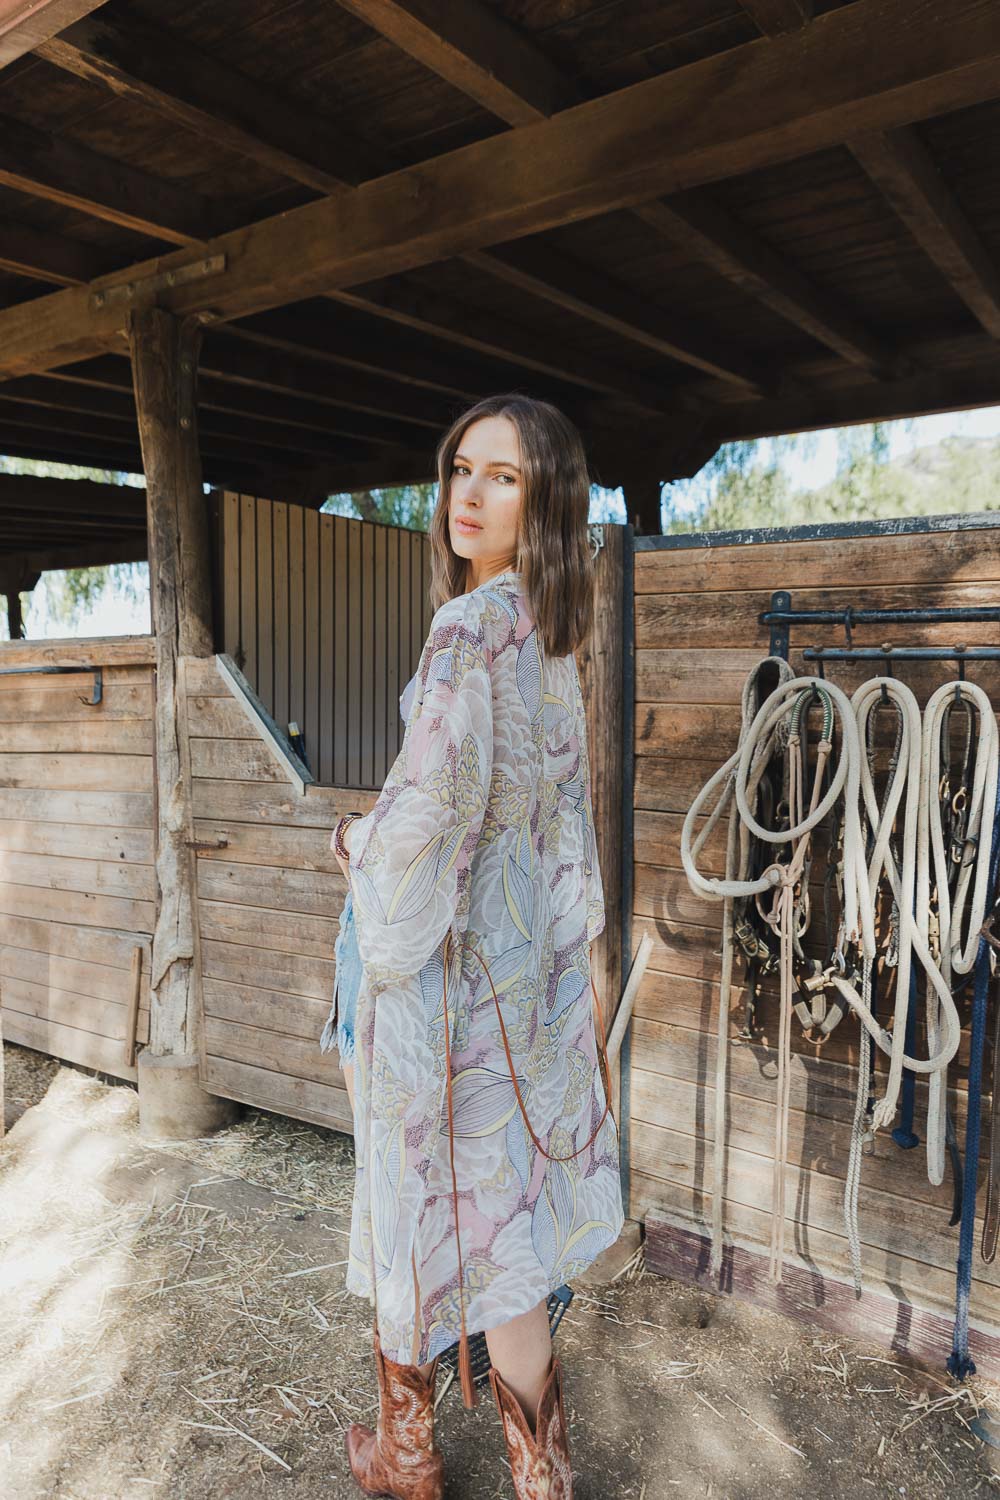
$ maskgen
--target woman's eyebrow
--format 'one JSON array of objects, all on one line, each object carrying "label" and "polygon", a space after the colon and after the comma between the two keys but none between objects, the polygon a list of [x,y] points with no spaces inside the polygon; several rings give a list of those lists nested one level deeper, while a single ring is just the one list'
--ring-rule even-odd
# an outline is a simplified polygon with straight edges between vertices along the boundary
[{"label": "woman's eyebrow", "polygon": [[[493,460],[487,462],[487,467],[498,467],[509,468],[515,472],[520,473],[518,466],[507,461]],[[466,456],[460,453],[455,453],[455,459],[468,463],[472,461]]]}]

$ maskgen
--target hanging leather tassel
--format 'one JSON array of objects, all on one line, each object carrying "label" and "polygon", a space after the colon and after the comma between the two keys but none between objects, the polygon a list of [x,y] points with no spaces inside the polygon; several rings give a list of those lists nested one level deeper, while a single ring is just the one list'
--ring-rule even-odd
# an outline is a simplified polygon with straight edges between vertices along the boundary
[{"label": "hanging leather tassel", "polygon": [[453,1111],[450,1041],[450,1030],[447,1000],[447,980],[451,941],[451,932],[449,928],[443,951],[443,993],[447,1095],[450,1157],[453,1191],[453,1204],[459,1279],[459,1302],[461,1325],[461,1333],[459,1343],[459,1373],[463,1405],[468,1409],[474,1409],[478,1404],[478,1397],[473,1376],[468,1336],[465,1324],[464,1277],[460,1243],[458,1197],[454,1155]]},{"label": "hanging leather tassel", "polygon": [[478,1396],[473,1375],[468,1335],[463,1326],[460,1342],[459,1367],[461,1389],[463,1404],[467,1409],[474,1409],[478,1404]]}]

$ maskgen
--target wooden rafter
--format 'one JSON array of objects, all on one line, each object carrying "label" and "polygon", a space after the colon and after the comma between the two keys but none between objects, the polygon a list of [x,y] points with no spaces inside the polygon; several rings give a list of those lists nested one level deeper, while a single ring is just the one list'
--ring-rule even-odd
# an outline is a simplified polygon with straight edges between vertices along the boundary
[{"label": "wooden rafter", "polygon": [[184,186],[172,184],[130,166],[8,118],[0,117],[0,183],[29,195],[56,202],[135,231],[187,247],[211,236],[212,226],[221,223],[212,204]]},{"label": "wooden rafter", "polygon": [[906,372],[908,364],[834,298],[827,295],[786,259],[773,251],[760,237],[740,224],[720,203],[704,193],[680,193],[639,207],[635,213],[669,240],[787,320],[851,362],[878,375],[893,376]]},{"label": "wooden rafter", "polygon": [[670,359],[679,360],[716,377],[759,390],[763,376],[748,356],[738,357],[731,348],[713,349],[703,332],[685,324],[678,316],[635,294],[631,290],[561,252],[557,254],[538,243],[514,244],[499,250],[467,254],[465,260],[519,290],[571,312],[627,340]]},{"label": "wooden rafter", "polygon": [[[329,290],[341,289],[539,230],[819,151],[855,134],[898,127],[926,113],[958,108],[1000,93],[1000,36],[992,9],[977,0],[955,0],[946,48],[941,47],[939,19],[903,0],[857,0],[790,37],[713,56],[508,134],[490,138],[365,184],[352,194],[319,201],[218,237],[207,248],[227,260],[219,274],[166,288],[157,294],[173,311],[208,312],[227,320]],[[0,312],[0,374],[49,368],[117,345],[124,315],[115,298],[92,307],[90,288],[71,289]],[[898,45],[882,51],[877,76],[868,64],[873,44],[891,32]],[[157,272],[191,265],[190,252],[160,258]],[[153,272],[149,263],[132,271],[133,282]]]},{"label": "wooden rafter", "polygon": [[911,128],[850,138],[847,145],[910,232],[987,331],[995,338],[1000,338],[1000,271],[919,138]]},{"label": "wooden rafter", "polygon": [[814,0],[739,0],[740,5],[751,17],[765,36],[775,36],[797,30],[812,20],[814,15]]},{"label": "wooden rafter", "polygon": [[340,0],[340,5],[486,109],[515,128],[548,117],[580,101],[576,87],[552,65],[537,46],[489,6],[466,0],[359,0]]},{"label": "wooden rafter", "polygon": [[[325,194],[350,191],[349,186],[384,170],[370,149],[316,118],[307,118],[296,105],[164,32],[132,19],[124,21],[102,17],[79,23],[37,50],[48,62],[141,102],[171,121],[207,133],[226,146]],[[555,354],[524,329],[518,338],[505,341],[488,320],[480,318],[479,352],[629,401],[654,412],[660,408],[651,391],[636,397],[628,373],[562,344]],[[423,318],[423,331],[450,342],[460,342],[452,310],[442,303],[442,314],[434,324]],[[121,206],[96,186],[92,196],[92,210],[108,218]],[[367,304],[357,295],[352,304],[379,319],[393,316],[375,298]],[[704,369],[697,346],[689,362]],[[725,370],[724,378],[740,379],[738,370]],[[674,357],[686,359],[685,350],[678,348]],[[565,88],[559,96],[561,104],[569,98]]]},{"label": "wooden rafter", "polygon": [[718,408],[714,429],[719,444],[733,440],[878,421],[892,420],[937,412],[947,412],[1000,404],[1000,360],[978,369],[953,368],[914,375],[904,379],[836,390],[826,389],[796,397],[749,403],[737,403]]},{"label": "wooden rafter", "polygon": [[[476,47],[499,19],[479,0],[443,7],[428,0],[340,0],[349,10],[514,127],[545,118],[574,102],[572,81],[561,76],[532,41],[505,24],[507,46],[496,44],[497,72],[504,85],[499,95]],[[894,354],[834,298],[822,293],[796,268],[702,195],[697,204],[685,204],[678,198],[638,205],[631,210],[638,218],[711,265],[714,270],[796,326],[860,366],[878,374],[901,373]],[[654,314],[672,359],[717,374],[726,381],[747,382],[747,362],[723,346],[710,352],[715,369],[706,364],[696,334],[666,327],[666,313]],[[751,0],[746,6],[766,35],[797,29],[813,17],[812,0]],[[592,272],[587,276],[593,296],[572,298],[574,312],[609,327],[604,315],[620,301],[617,289],[598,286],[599,278]],[[474,263],[504,280],[511,279],[501,257],[483,250]],[[634,319],[618,318],[615,331],[630,338]],[[545,278],[537,279],[535,294],[548,296]],[[559,83],[566,98],[562,105],[553,105]]]},{"label": "wooden rafter", "polygon": [[[145,561],[147,557],[145,517],[143,515],[143,526],[133,536],[120,539],[106,539],[69,546],[56,544],[35,549],[8,551],[0,544],[5,563],[12,562],[16,565],[23,561],[26,568],[41,572],[67,568],[101,566],[116,563]],[[67,484],[73,481],[56,481]],[[3,518],[0,514],[0,529]]]},{"label": "wooden rafter", "polygon": [[83,20],[36,48],[37,54],[58,68],[103,85],[154,110],[166,118],[196,132],[209,134],[217,145],[250,158],[323,194],[333,194],[384,169],[370,148],[327,120],[304,118],[301,108],[272,89],[213,59],[174,35],[133,18],[111,18],[105,15]]},{"label": "wooden rafter", "polygon": [[29,278],[65,286],[79,285],[95,278],[108,269],[107,259],[87,245],[47,230],[41,231],[31,226],[6,220],[0,227],[0,269]]},{"label": "wooden rafter", "polygon": [[0,0],[0,70],[42,44],[55,34],[99,8],[106,0]]},{"label": "wooden rafter", "polygon": [[[206,413],[205,431],[220,430],[212,415],[276,428],[293,447],[295,431],[323,434],[326,439],[335,438],[389,447],[408,445],[403,436],[412,442],[412,435],[388,413],[375,417],[345,408],[338,412],[298,395],[260,390],[247,385],[205,376],[203,371],[199,384],[199,408]],[[7,401],[19,401],[55,412],[87,414],[135,423],[135,411],[131,389],[115,362],[114,376],[82,381],[73,379],[73,366],[55,376],[36,376],[0,383],[0,415]],[[257,426],[247,426],[247,433],[257,437]]]},{"label": "wooden rafter", "polygon": [[533,335],[529,327],[520,326],[512,319],[504,319],[504,327],[498,331],[495,317],[470,306],[457,308],[432,290],[422,287],[416,291],[389,280],[380,285],[366,284],[356,290],[335,294],[336,300],[366,311],[378,310],[379,314],[405,326],[558,379],[620,398],[651,413],[661,412],[677,403],[660,386],[608,360],[575,349],[568,359],[566,345]]}]

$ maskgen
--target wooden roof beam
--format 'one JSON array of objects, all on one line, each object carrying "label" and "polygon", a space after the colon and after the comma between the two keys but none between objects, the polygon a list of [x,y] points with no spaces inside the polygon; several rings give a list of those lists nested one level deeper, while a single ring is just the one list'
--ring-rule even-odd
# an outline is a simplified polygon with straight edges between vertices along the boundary
[{"label": "wooden roof beam", "polygon": [[[474,47],[499,19],[487,6],[468,0],[445,11],[430,0],[340,0],[343,5],[420,61],[513,126],[528,124],[577,102],[574,83],[557,72],[535,43],[504,23],[508,47],[496,46],[504,89],[498,94]],[[631,212],[782,317],[855,363],[880,375],[897,374],[909,369],[846,309],[811,284],[805,276],[719,208],[713,210],[705,194],[686,214],[680,198],[634,206]],[[720,345],[706,355],[704,338],[654,308],[655,331],[646,327],[647,317],[621,316],[624,289],[601,284],[601,278],[585,267],[573,267],[578,293],[584,280],[591,292],[563,300],[559,304],[628,338],[635,337],[669,357],[732,382],[756,385],[759,377],[739,351]],[[794,30],[813,18],[812,0],[747,0],[746,6],[765,35]],[[502,257],[484,250],[462,258],[505,281],[512,279]],[[558,301],[564,279],[562,275],[522,283],[536,295]],[[539,72],[547,79],[547,88],[532,87]],[[566,102],[554,106],[559,82]]]},{"label": "wooden roof beam", "polygon": [[180,126],[210,137],[215,144],[250,158],[276,172],[324,194],[334,194],[385,169],[369,147],[328,120],[304,118],[302,108],[272,89],[203,53],[177,36],[131,17],[92,16],[37,46],[36,53],[54,66],[104,86],[151,109]]},{"label": "wooden roof beam", "polygon": [[[495,136],[368,183],[349,195],[323,199],[218,237],[197,257],[183,251],[131,269],[129,281],[190,267],[208,253],[225,256],[225,267],[213,275],[156,289],[157,299],[175,312],[195,312],[226,319],[351,286],[562,224],[824,150],[855,134],[896,128],[917,118],[965,106],[1000,94],[1000,37],[992,7],[979,0],[953,0],[946,47],[942,46],[939,19],[906,0],[858,0],[792,35],[712,56],[513,132]],[[116,297],[91,306],[92,287],[72,288],[0,311],[0,376],[49,368],[121,345],[124,310]],[[895,36],[894,48],[881,50],[878,73],[870,67],[871,51],[887,33]],[[134,306],[148,295],[138,284]]]},{"label": "wooden roof beam", "polygon": [[584,350],[532,334],[530,329],[505,318],[501,328],[493,313],[455,304],[424,287],[415,290],[390,279],[382,284],[368,284],[335,295],[335,300],[388,318],[402,325],[560,380],[624,400],[651,413],[673,410],[678,400],[646,378],[603,358],[598,358]]},{"label": "wooden roof beam", "polygon": [[[5,566],[23,564],[27,571],[45,572],[80,567],[104,566],[117,563],[146,561],[148,556],[145,519],[141,533],[137,532],[134,537],[101,540],[73,545],[66,544],[26,549],[19,547],[4,551],[2,539],[0,545]],[[54,481],[58,483],[71,483],[74,481]],[[144,503],[144,491],[139,491]]]},{"label": "wooden roof beam", "polygon": [[[266,392],[244,383],[229,382],[201,371],[198,380],[198,410],[277,427],[289,435],[297,429],[360,442],[407,446],[413,435],[388,412],[375,417],[344,409],[335,414],[330,408],[286,392]],[[117,368],[103,376],[83,380],[74,378],[75,366],[55,374],[22,378],[0,384],[0,404],[10,399],[65,412],[83,412],[135,421],[132,386]]]},{"label": "wooden roof beam", "polygon": [[[342,5],[398,47],[514,128],[543,120],[582,101],[575,82],[554,66],[535,42],[478,0],[443,6],[433,0],[339,0]],[[658,335],[647,330],[648,312],[639,299],[582,264],[577,266],[577,296],[568,295],[564,275],[526,274],[519,281],[508,257],[483,250],[459,257],[477,269],[594,322],[628,340],[637,341],[670,359],[754,390],[760,377],[743,353],[720,344],[710,351],[702,334],[662,311],[653,311]],[[582,375],[594,367],[591,360],[574,352],[569,362]]]},{"label": "wooden roof beam", "polygon": [[847,143],[852,153],[933,262],[983,326],[995,338],[1000,338],[1000,273],[995,260],[975,231],[923,144],[911,128],[849,138]]},{"label": "wooden roof beam", "polygon": [[698,369],[717,378],[759,391],[766,377],[747,355],[738,355],[724,344],[714,349],[703,333],[664,309],[561,252],[557,254],[542,244],[521,242],[484,252],[472,252],[462,259],[522,291],[583,318],[629,342]]},{"label": "wooden roof beam", "polygon": [[[282,464],[246,458],[244,448],[222,449],[200,442],[205,480],[216,487],[227,486],[268,498],[283,499],[296,503],[320,504],[327,494],[348,486],[332,482],[322,491],[323,476],[338,476],[346,466],[355,466],[358,460],[332,461],[327,458],[309,465]],[[104,437],[90,438],[73,433],[36,429],[28,432],[18,424],[7,425],[0,419],[0,453],[11,456],[143,475],[143,467],[139,446],[123,446]],[[368,460],[373,474],[367,485],[357,484],[357,489],[377,484],[404,483],[410,480],[376,476],[415,471],[415,460],[404,461],[394,467],[393,460]],[[433,454],[429,460],[424,455],[418,459],[424,470],[433,464]],[[423,472],[423,478],[434,476]]]},{"label": "wooden roof beam", "polygon": [[842,356],[846,360],[882,378],[893,378],[912,370],[912,362],[890,348],[836,300],[816,286],[790,262],[772,250],[764,240],[738,222],[722,205],[704,193],[682,193],[638,207],[637,216],[695,259],[711,266],[717,273],[797,327]]},{"label": "wooden roof beam", "polygon": [[[389,378],[382,379],[363,371],[352,371],[311,357],[314,351],[299,346],[275,347],[235,326],[222,329],[223,338],[214,335],[204,343],[199,366],[200,374],[254,393],[272,392],[291,401],[305,401],[319,407],[342,408],[346,410],[437,432],[448,416],[449,404],[415,389],[403,396]],[[117,357],[109,355],[62,367],[45,378],[112,391],[132,392],[127,366]]]},{"label": "wooden roof beam", "polygon": [[[385,170],[370,150],[316,119],[305,120],[299,107],[157,28],[104,16],[84,21],[36,49],[51,64],[133,99],[186,128],[208,133],[220,144],[327,195],[350,190],[345,185]],[[411,1],[405,5],[381,4],[375,8],[396,39],[404,36],[423,58],[446,56],[454,73],[468,83],[474,78],[487,83],[490,99],[513,101],[516,85],[533,99],[510,113],[513,122],[538,118],[543,106],[547,114],[576,101],[575,88],[560,77],[537,50],[493,12],[473,5],[453,8],[449,20],[462,39],[441,37],[441,8]],[[560,347],[557,365],[526,329],[517,350],[481,337],[479,351],[631,400],[627,372],[616,372],[582,352]],[[715,350],[711,363],[693,332],[687,348],[680,326],[673,333],[670,357],[739,384],[747,383],[746,364],[736,353],[728,366],[724,349]],[[446,314],[432,327],[425,318],[422,331],[449,340],[451,319]],[[371,301],[365,310],[384,318],[386,309]],[[648,392],[637,404],[657,411]],[[488,269],[486,257],[480,257],[480,269]],[[591,309],[600,321],[601,306]]]},{"label": "wooden roof beam", "polygon": [[750,403],[736,403],[716,408],[712,417],[717,443],[870,422],[892,420],[939,412],[948,412],[1000,404],[1000,360],[995,359],[990,365],[980,368],[951,368],[918,374],[902,380],[836,389],[815,389],[803,396]]},{"label": "wooden roof beam", "polygon": [[742,9],[750,15],[764,36],[774,37],[800,29],[814,18],[814,0],[739,0]]},{"label": "wooden roof beam", "polygon": [[213,204],[185,186],[163,181],[135,168],[12,119],[0,116],[0,184],[35,197],[64,205],[131,230],[184,246],[195,245],[222,226]]},{"label": "wooden roof beam", "polygon": [[106,0],[0,0],[0,70],[37,47],[68,26],[100,8]]},{"label": "wooden roof beam", "polygon": [[342,7],[477,103],[512,126],[519,127],[550,116],[580,101],[576,86],[548,61],[541,49],[487,5],[458,0],[443,5],[440,0],[338,0]]},{"label": "wooden roof beam", "polygon": [[0,269],[21,276],[63,286],[80,285],[104,273],[108,268],[107,258],[88,245],[48,230],[39,230],[29,225],[6,220],[0,227]]}]

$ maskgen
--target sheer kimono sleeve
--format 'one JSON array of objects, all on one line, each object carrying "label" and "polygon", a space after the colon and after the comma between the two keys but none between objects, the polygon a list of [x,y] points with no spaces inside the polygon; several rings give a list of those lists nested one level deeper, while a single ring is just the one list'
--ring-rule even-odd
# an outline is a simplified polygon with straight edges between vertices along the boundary
[{"label": "sheer kimono sleeve", "polygon": [[428,961],[452,925],[461,933],[468,910],[471,867],[487,805],[493,760],[493,714],[489,651],[484,635],[481,595],[462,602],[448,601],[436,614],[420,660],[414,694],[401,748],[373,808],[351,827],[349,864],[359,953],[373,987],[416,973]]}]

